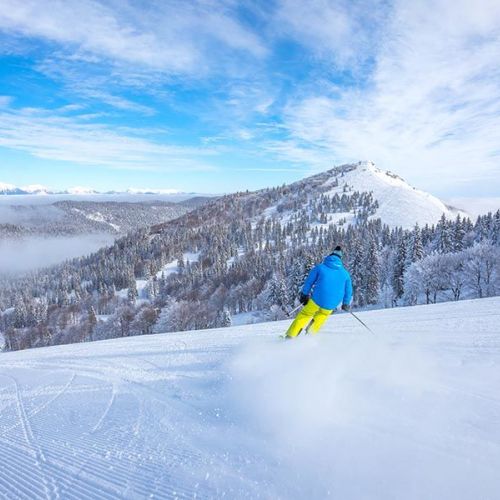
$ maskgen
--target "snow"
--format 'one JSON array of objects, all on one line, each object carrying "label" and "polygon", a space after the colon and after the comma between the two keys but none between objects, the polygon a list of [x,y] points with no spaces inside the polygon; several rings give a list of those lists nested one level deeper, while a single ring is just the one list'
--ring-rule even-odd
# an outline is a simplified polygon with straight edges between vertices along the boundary
[{"label": "snow", "polygon": [[130,194],[161,194],[166,195],[183,194],[182,192],[176,189],[159,189],[155,188],[151,189],[145,188],[129,188],[126,192]]},{"label": "snow", "polygon": [[8,191],[15,190],[16,188],[16,186],[12,184],[0,182],[0,191]]},{"label": "snow", "polygon": [[[149,299],[147,295],[147,285],[148,281],[144,279],[136,279],[136,283],[137,295],[136,304],[144,304],[149,303]],[[128,288],[117,290],[116,295],[123,299],[128,299]]]},{"label": "snow", "polygon": [[[437,222],[443,213],[449,218],[454,218],[458,212],[446,206],[441,200],[430,194],[412,187],[406,181],[392,173],[382,171],[371,162],[359,162],[357,167],[343,176],[338,177],[339,185],[324,193],[332,196],[336,193],[342,195],[345,184],[349,185],[353,191],[366,192],[372,191],[374,197],[380,205],[374,217],[381,218],[384,223],[392,227],[401,226],[405,228],[412,228],[418,221],[418,225],[432,224]],[[330,183],[335,180],[331,178]]]},{"label": "snow", "polygon": [[77,186],[69,188],[65,191],[67,193],[65,194],[78,195],[87,195],[98,194],[97,191],[87,187]]},{"label": "snow", "polygon": [[146,293],[146,288],[148,281],[144,279],[138,279],[136,280],[136,284],[138,295],[138,297],[143,299],[147,298]]},{"label": "snow", "polygon": [[372,337],[348,314],[333,315],[320,335],[285,341],[276,337],[286,329],[288,321],[193,332],[162,334],[1,354],[0,375],[0,496],[8,498],[284,498],[401,499],[444,498],[463,499],[498,498],[500,457],[500,331],[500,298],[359,313],[361,318],[377,333]]},{"label": "snow", "polygon": [[121,297],[119,298],[126,299],[128,296],[128,288],[124,288],[116,291],[116,296]]},{"label": "snow", "polygon": [[[178,265],[178,259],[175,259],[163,266],[161,270],[156,273],[157,278],[160,279],[163,273],[165,278],[170,275],[179,271]],[[199,258],[200,252],[185,252],[183,255],[183,261],[186,263],[188,260],[190,263],[197,262]]]},{"label": "snow", "polygon": [[9,195],[7,200],[3,200],[3,203],[10,203],[15,201],[15,203],[38,203],[37,197],[41,194],[47,195],[46,203],[63,200],[80,200],[84,199],[90,201],[152,201],[151,196],[155,196],[154,200],[162,200],[176,202],[182,201],[199,196],[219,196],[219,194],[209,193],[184,192],[174,189],[166,189],[130,188],[124,191],[109,191],[101,192],[89,187],[76,186],[63,190],[52,189],[42,185],[36,184],[20,187],[13,184],[0,182],[0,192]]},{"label": "snow", "polygon": [[[86,217],[91,220],[98,222],[106,222],[106,221],[103,215],[99,212],[94,212],[96,213],[85,214]],[[82,212],[81,209],[80,212]]]},{"label": "snow", "polygon": [[103,214],[97,211],[98,212],[88,214],[80,210],[74,208],[73,210],[77,211],[81,213],[87,218],[92,221],[105,223],[111,227],[116,231],[118,232],[120,230],[120,226],[111,222],[107,221]]},{"label": "snow", "polygon": [[43,195],[47,195],[49,193],[49,189],[46,186],[38,184],[33,184],[21,187],[22,190],[29,194]]},{"label": "snow", "polygon": [[263,313],[256,311],[252,311],[250,312],[245,312],[237,314],[231,316],[231,321],[233,326],[247,325],[257,323],[263,321]]}]

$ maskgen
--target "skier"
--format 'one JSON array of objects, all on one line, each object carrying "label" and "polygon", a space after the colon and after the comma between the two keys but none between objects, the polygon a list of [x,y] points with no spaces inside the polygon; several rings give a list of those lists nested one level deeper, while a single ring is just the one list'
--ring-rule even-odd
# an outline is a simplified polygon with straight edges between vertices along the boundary
[{"label": "skier", "polygon": [[[306,333],[316,334],[329,315],[342,303],[342,310],[349,311],[352,298],[352,281],[349,273],[344,267],[342,261],[343,251],[338,245],[331,254],[327,256],[321,264],[315,266],[310,272],[302,288],[299,300],[304,306],[298,314],[286,333],[286,338],[296,337],[307,324]],[[312,289],[312,297],[310,295]]]}]

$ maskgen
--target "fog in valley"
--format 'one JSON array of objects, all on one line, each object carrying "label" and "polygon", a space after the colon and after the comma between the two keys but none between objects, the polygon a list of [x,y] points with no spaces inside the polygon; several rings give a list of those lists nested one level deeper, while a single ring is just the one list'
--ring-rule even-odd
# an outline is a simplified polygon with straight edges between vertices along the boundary
[{"label": "fog in valley", "polygon": [[85,235],[44,237],[26,237],[19,239],[8,239],[0,240],[0,275],[12,275],[59,263],[65,260],[91,253],[104,246],[111,244],[114,240],[113,236],[106,234],[89,234]]}]

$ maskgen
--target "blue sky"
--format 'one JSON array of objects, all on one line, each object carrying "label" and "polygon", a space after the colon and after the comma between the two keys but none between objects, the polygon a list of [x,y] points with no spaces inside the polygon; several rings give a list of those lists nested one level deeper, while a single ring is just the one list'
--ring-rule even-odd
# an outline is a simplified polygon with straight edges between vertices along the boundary
[{"label": "blue sky", "polygon": [[0,181],[20,185],[37,183],[58,189],[79,185],[98,189],[171,188],[187,191],[220,192],[258,188],[290,182],[341,163],[369,159],[382,168],[394,171],[418,187],[442,196],[496,196],[500,191],[500,4],[497,0],[371,1],[286,0],[241,2],[230,0],[171,1],[65,0],[0,0]]}]

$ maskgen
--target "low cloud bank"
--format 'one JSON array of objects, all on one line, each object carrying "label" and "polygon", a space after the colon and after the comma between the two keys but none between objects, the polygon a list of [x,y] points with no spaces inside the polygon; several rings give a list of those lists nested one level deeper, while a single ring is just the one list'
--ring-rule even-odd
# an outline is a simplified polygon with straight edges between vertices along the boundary
[{"label": "low cloud bank", "polygon": [[45,206],[31,205],[5,206],[0,203],[0,224],[8,223],[9,224],[26,225],[31,228],[37,224],[55,222],[63,220],[65,214],[60,208],[51,205]]},{"label": "low cloud bank", "polygon": [[0,240],[0,274],[15,274],[59,263],[65,260],[91,253],[113,242],[113,236],[105,234],[86,235],[44,238],[34,237],[19,239]]}]

